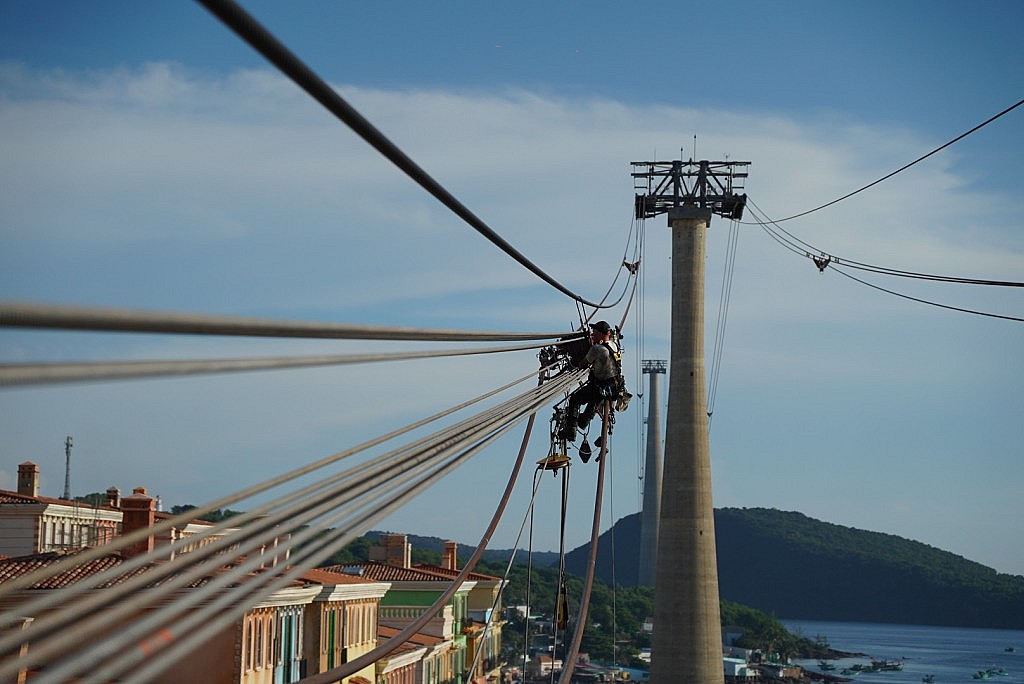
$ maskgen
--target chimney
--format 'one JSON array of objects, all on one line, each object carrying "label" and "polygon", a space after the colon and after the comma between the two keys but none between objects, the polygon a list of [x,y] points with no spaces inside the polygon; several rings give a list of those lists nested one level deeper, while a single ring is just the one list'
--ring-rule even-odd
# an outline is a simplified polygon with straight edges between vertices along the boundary
[{"label": "chimney", "polygon": [[106,489],[106,496],[107,498],[106,505],[115,508],[120,508],[121,504],[120,490],[117,487],[113,486]]},{"label": "chimney", "polygon": [[375,554],[371,548],[371,560],[380,560],[391,566],[407,568],[411,567],[411,546],[407,540],[407,535],[402,534],[381,533],[379,543]]},{"label": "chimney", "polygon": [[[122,519],[122,536],[129,534],[139,529],[153,528],[155,520],[155,499],[147,495],[145,487],[135,487],[131,496],[124,497],[121,501]],[[154,548],[154,537],[151,535],[145,539],[127,546],[122,550],[122,554],[127,557],[136,556],[151,552]]]},{"label": "chimney", "polygon": [[39,497],[39,466],[33,462],[27,461],[18,465],[18,483],[17,490],[19,494],[35,497]]},{"label": "chimney", "polygon": [[442,567],[451,570],[457,570],[457,543],[453,541],[446,541],[444,545],[444,550],[442,556]]}]

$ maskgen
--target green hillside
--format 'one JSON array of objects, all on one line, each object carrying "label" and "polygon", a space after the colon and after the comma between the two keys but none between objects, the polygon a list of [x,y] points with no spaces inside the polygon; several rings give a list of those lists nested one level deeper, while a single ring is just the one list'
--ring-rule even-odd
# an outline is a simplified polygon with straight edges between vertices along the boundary
[{"label": "green hillside", "polygon": [[[758,508],[723,508],[715,511],[720,597],[773,615],[795,619],[876,622],[1024,629],[1024,577],[1004,574],[954,554],[898,536],[855,529],[812,519],[800,513]],[[595,573],[603,582],[628,587],[637,586],[640,530],[639,513],[621,519],[601,536]],[[584,576],[589,550],[586,544],[567,553],[566,568],[573,575]],[[417,549],[439,549],[443,541],[430,538],[409,537]],[[534,566],[558,562],[555,553],[534,553]],[[510,550],[486,552],[485,560],[507,560]],[[463,561],[473,549],[460,544],[459,555]],[[516,561],[526,563],[526,552],[520,552]]]},{"label": "green hillside", "polygon": [[865,531],[818,521],[799,513],[765,509],[731,509],[716,510],[716,536],[718,547],[720,591],[723,597],[770,613],[793,618],[1012,628],[1024,628],[1024,577],[1007,575],[940,549],[893,535]]},{"label": "green hillside", "polygon": [[[800,513],[756,508],[748,509],[727,508],[715,510],[720,597],[786,618],[1012,628],[1024,628],[1024,577],[1000,574],[992,569],[937,548],[892,535],[854,529],[815,520]],[[597,573],[604,581],[611,581],[613,541],[616,582],[628,586],[636,585],[639,531],[639,514],[622,519],[601,537]],[[584,570],[588,549],[584,545],[567,554],[567,568],[576,574]]]}]

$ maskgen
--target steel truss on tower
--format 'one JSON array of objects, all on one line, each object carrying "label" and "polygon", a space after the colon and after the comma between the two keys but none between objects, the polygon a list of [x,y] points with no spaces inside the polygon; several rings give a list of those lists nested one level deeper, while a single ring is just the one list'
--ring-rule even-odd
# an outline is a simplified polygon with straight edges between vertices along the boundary
[{"label": "steel truss on tower", "polygon": [[748,176],[745,169],[751,162],[733,161],[695,161],[691,160],[684,162],[679,160],[663,162],[649,161],[632,163],[633,168],[646,168],[646,171],[635,171],[631,174],[634,179],[646,178],[646,185],[634,185],[634,189],[647,191],[635,196],[635,218],[644,219],[681,207],[698,207],[730,219],[741,220],[746,201],[746,194],[737,194],[743,189],[743,180]]}]

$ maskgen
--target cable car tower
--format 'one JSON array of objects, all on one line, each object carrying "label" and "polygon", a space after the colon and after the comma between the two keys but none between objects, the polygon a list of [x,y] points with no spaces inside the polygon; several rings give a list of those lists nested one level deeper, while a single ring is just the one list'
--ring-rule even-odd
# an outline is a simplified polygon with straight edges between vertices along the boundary
[{"label": "cable car tower", "polygon": [[666,213],[672,233],[672,287],[669,390],[655,580],[654,625],[650,682],[654,684],[720,684],[724,682],[717,568],[711,481],[704,350],[704,296],[706,233],[713,213],[731,219],[741,219],[747,195],[739,194],[750,162],[692,161],[632,162],[635,189],[646,191],[635,196],[635,215],[638,220]]}]

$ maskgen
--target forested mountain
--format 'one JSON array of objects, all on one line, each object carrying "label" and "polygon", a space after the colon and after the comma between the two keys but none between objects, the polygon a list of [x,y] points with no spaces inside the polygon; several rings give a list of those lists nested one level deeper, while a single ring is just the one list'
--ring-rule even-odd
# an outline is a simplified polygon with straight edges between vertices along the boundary
[{"label": "forested mountain", "polygon": [[765,509],[722,509],[715,512],[720,588],[723,597],[781,616],[796,618],[1012,628],[1024,628],[1024,577],[1001,574],[988,567],[934,547],[900,537],[820,522],[799,513]]},{"label": "forested mountain", "polygon": [[[758,508],[723,508],[715,511],[720,597],[784,618],[1009,628],[1024,629],[1024,577],[1004,574],[954,554],[898,536],[855,529],[812,519],[800,513]],[[627,586],[637,585],[640,530],[639,513],[621,519],[601,536],[596,571],[602,581]],[[589,549],[587,544],[566,553],[566,569],[572,574],[584,576]],[[441,548],[442,540],[409,536],[414,548]],[[558,562],[556,553],[533,553],[535,566]],[[507,561],[510,550],[487,551],[485,559]],[[466,559],[473,548],[459,544],[459,559]],[[526,563],[527,554],[520,551],[516,563]]]},{"label": "forested mountain", "polygon": [[[855,529],[814,520],[800,513],[758,508],[723,508],[715,511],[720,593],[722,599],[740,603],[785,618],[1016,628],[1024,628],[1024,577],[997,573],[992,569],[937,548],[892,535]],[[639,532],[639,513],[622,519],[601,537],[596,573],[605,581],[612,582],[612,558],[615,554],[615,581],[626,586],[636,585]],[[588,548],[586,544],[567,554],[567,570],[580,575],[585,571]]]}]

